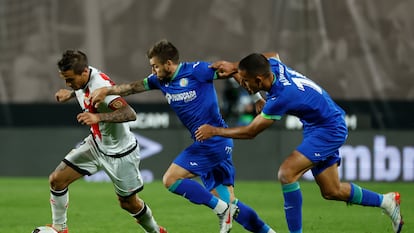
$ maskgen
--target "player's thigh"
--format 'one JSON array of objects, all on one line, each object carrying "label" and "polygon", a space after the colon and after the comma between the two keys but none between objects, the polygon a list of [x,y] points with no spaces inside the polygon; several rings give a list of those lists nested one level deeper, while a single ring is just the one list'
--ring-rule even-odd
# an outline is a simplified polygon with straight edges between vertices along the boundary
[{"label": "player's thigh", "polygon": [[235,170],[231,158],[229,157],[214,166],[209,167],[201,172],[200,177],[204,186],[209,191],[217,187],[221,191],[226,194],[228,194],[227,188],[223,187],[234,187]]},{"label": "player's thigh", "polygon": [[50,175],[49,178],[49,182],[52,189],[58,191],[56,190],[61,190],[65,188],[70,184],[76,180],[82,177],[83,175],[71,167],[69,166],[64,162],[60,162],[60,163],[56,168]]},{"label": "player's thigh", "polygon": [[313,167],[313,163],[305,156],[300,152],[296,150],[294,150],[282,163],[279,169],[278,173],[278,177],[281,183],[285,184],[294,182],[298,180],[303,174],[311,168]]},{"label": "player's thigh", "polygon": [[114,186],[116,192],[119,196],[126,197],[136,193],[143,189],[143,179],[139,169],[140,160],[139,155],[139,150],[137,149],[129,154],[119,158],[104,156],[100,157],[100,162],[103,169],[110,178]]},{"label": "player's thigh", "polygon": [[315,180],[320,187],[320,188],[322,192],[327,191],[331,189],[338,189],[340,184],[339,176],[338,172],[338,168],[337,164],[334,164],[324,170],[316,176],[315,175]]},{"label": "player's thigh", "polygon": [[91,134],[76,148],[71,150],[65,157],[63,161],[66,165],[70,167],[79,173],[83,175],[91,175],[97,172],[100,168],[100,164],[99,157],[102,156],[99,151],[96,147],[94,143]]},{"label": "player's thigh", "polygon": [[344,201],[348,200],[351,188],[349,183],[342,183],[339,178],[338,169],[338,164],[334,163],[329,167],[325,169],[315,177],[315,180],[319,186],[320,190],[322,196],[327,199],[344,200]]},{"label": "player's thigh", "polygon": [[179,179],[192,178],[197,177],[195,176],[197,175],[193,174],[184,168],[174,163],[171,163],[169,167],[163,176],[163,182],[166,187],[169,187]]},{"label": "player's thigh", "polygon": [[80,146],[76,148],[71,150],[65,157],[62,161],[51,174],[49,177],[49,181],[51,184],[52,189],[60,190],[59,189],[67,187],[69,184],[83,176],[93,174],[97,170],[97,166],[95,160],[95,156],[93,155],[92,148],[88,142],[89,138],[86,138]]}]

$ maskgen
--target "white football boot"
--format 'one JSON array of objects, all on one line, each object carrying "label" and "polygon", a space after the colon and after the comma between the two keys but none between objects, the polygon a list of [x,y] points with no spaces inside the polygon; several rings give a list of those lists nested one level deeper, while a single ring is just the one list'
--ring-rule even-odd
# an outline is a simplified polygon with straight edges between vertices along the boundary
[{"label": "white football boot", "polygon": [[391,218],[392,222],[393,229],[395,233],[400,233],[403,225],[404,223],[401,215],[400,208],[400,194],[397,192],[389,192],[391,193],[384,194],[383,197],[383,201],[381,204],[381,206],[386,214]]}]

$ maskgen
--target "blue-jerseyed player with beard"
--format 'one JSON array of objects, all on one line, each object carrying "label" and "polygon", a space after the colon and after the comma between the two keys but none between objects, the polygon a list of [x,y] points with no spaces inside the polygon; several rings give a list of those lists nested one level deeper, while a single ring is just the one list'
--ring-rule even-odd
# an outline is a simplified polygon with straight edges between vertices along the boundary
[{"label": "blue-jerseyed player with beard", "polygon": [[203,125],[196,132],[196,140],[203,141],[213,136],[222,136],[232,138],[247,139],[252,138],[273,124],[275,120],[279,120],[284,115],[293,115],[299,118],[303,124],[303,141],[284,161],[279,168],[278,177],[282,185],[284,201],[285,216],[290,233],[302,233],[302,196],[298,180],[306,171],[311,170],[320,189],[322,195],[325,199],[342,201],[352,204],[376,207],[381,207],[392,220],[393,231],[397,233],[401,232],[403,222],[400,212],[400,194],[396,192],[381,194],[365,189],[353,183],[339,181],[338,168],[340,162],[339,149],[345,141],[348,133],[344,118],[345,113],[331,98],[325,90],[311,80],[282,63],[275,52],[272,58],[254,53],[244,58],[238,63],[220,61],[213,64],[221,75],[232,73],[241,83],[247,89],[251,92],[266,91],[267,95],[266,103],[261,113],[247,126],[231,128]]},{"label": "blue-jerseyed player with beard", "polygon": [[[213,80],[220,78],[228,78],[229,76],[224,77],[218,76],[214,69],[210,67],[210,63],[204,62],[179,62],[179,53],[175,46],[166,40],[162,40],[154,45],[147,53],[153,73],[146,78],[129,84],[122,84],[106,88],[98,89],[90,95],[93,103],[100,103],[108,95],[119,95],[124,96],[151,90],[160,90],[181,121],[190,132],[194,142],[179,154],[164,174],[163,183],[169,191],[184,197],[193,203],[207,205],[220,217],[220,233],[225,233],[231,230],[233,218],[250,232],[263,233],[274,233],[276,232],[261,220],[253,209],[236,199],[234,192],[234,167],[232,161],[232,155],[233,143],[232,139],[220,137],[214,137],[202,143],[195,141],[194,134],[198,127],[204,124],[209,124],[219,127],[227,127],[219,111],[219,107]],[[196,181],[192,180],[196,176],[200,177],[204,187]]]}]

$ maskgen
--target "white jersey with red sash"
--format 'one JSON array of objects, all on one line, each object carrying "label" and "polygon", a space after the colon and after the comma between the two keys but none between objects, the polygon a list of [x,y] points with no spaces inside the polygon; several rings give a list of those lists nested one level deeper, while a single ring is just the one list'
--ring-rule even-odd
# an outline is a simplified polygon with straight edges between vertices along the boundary
[{"label": "white jersey with red sash", "polygon": [[[127,123],[116,123],[100,122],[97,124],[92,125],[90,129],[97,147],[100,151],[102,153],[106,155],[118,157],[120,155],[129,151],[137,146],[137,143],[135,137],[132,133]],[[102,113],[114,111],[108,106],[112,101],[121,96],[115,95],[109,95],[105,98],[104,103],[101,103],[97,109],[90,102],[89,97],[92,92],[98,88],[115,85],[115,83],[105,74],[90,66],[90,73],[88,82],[84,88],[75,91],[77,99],[83,111],[87,111],[93,113],[99,112]]]}]

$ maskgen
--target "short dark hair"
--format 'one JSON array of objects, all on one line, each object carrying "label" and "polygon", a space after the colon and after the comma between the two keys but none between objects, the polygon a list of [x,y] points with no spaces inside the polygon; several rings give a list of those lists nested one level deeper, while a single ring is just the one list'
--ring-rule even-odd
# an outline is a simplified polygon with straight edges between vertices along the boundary
[{"label": "short dark hair", "polygon": [[86,54],[81,51],[77,50],[66,50],[63,54],[61,59],[59,60],[57,64],[60,71],[64,72],[69,70],[73,70],[75,74],[81,74],[88,65],[88,60]]},{"label": "short dark hair", "polygon": [[179,63],[179,53],[177,48],[170,42],[165,39],[163,39],[156,43],[153,47],[149,49],[147,53],[147,57],[150,59],[154,57],[155,57],[163,64],[164,64],[169,60],[170,60],[175,63]]},{"label": "short dark hair", "polygon": [[264,55],[257,53],[253,53],[240,60],[239,64],[238,69],[244,71],[250,76],[267,75],[270,71],[270,65],[268,60]]}]

